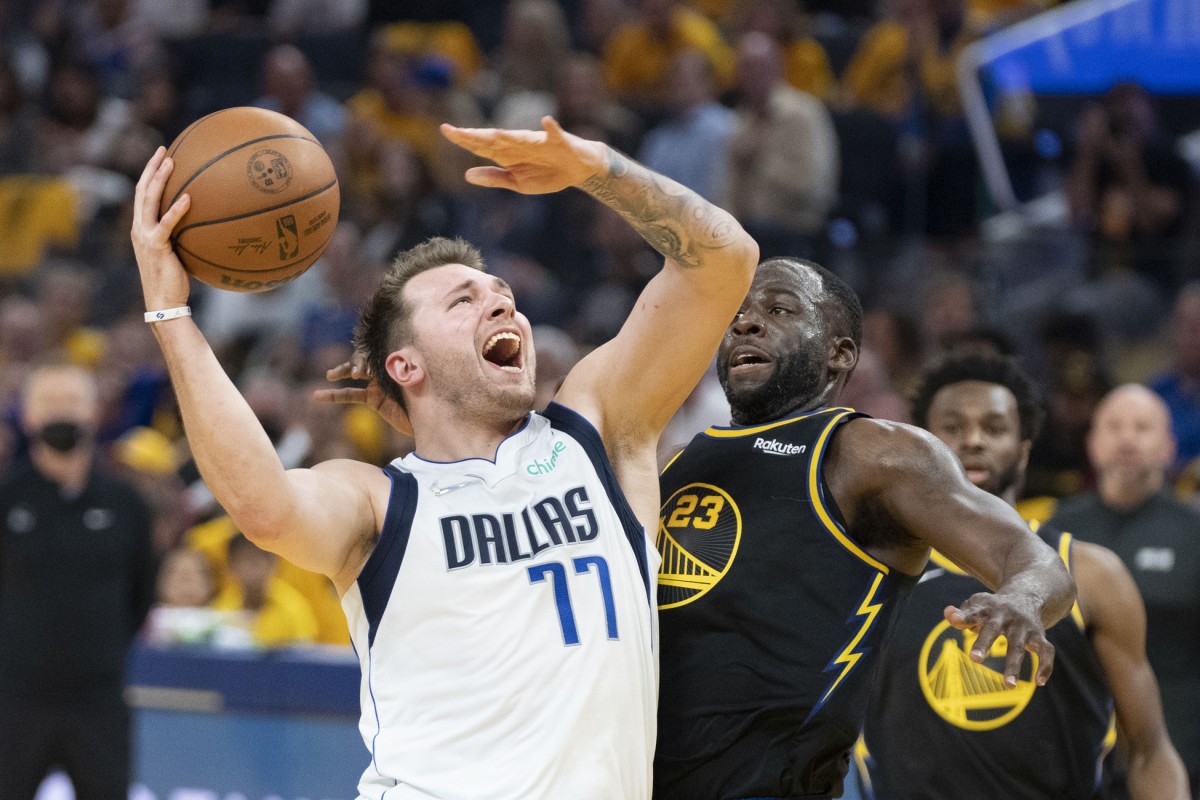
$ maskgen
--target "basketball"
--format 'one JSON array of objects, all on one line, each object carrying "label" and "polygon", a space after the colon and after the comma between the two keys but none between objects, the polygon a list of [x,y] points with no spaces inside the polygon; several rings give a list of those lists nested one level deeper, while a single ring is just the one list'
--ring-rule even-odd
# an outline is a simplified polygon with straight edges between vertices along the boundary
[{"label": "basketball", "polygon": [[257,292],[276,288],[296,278],[313,264],[330,241],[338,218],[340,199],[339,186],[331,159],[314,136],[304,127],[285,115],[255,107],[235,107],[208,114],[185,129],[167,150],[175,165],[165,188],[159,212],[164,214],[182,193],[189,194],[192,202],[172,233],[173,246],[185,269],[200,281],[217,288],[243,292]]}]

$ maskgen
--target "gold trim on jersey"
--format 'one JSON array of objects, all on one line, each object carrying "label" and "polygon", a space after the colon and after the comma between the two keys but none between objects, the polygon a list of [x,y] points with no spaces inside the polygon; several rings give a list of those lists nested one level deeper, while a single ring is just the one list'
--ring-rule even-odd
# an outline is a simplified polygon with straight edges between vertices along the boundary
[{"label": "gold trim on jersey", "polygon": [[874,797],[874,790],[869,763],[871,758],[870,751],[865,741],[865,737],[861,732],[852,749],[852,756],[856,766],[862,788],[868,797]]},{"label": "gold trim on jersey", "polygon": [[686,446],[679,449],[679,451],[675,453],[667,463],[660,471],[660,476],[664,474],[686,450]]},{"label": "gold trim on jersey", "polygon": [[[740,544],[743,527],[740,510],[729,493],[712,484],[692,483],[677,490],[663,503],[660,514],[656,544],[660,556],[658,600],[660,611],[677,607],[696,601],[719,583],[734,563]],[[703,558],[694,552],[703,548]]]},{"label": "gold trim on jersey", "polygon": [[818,438],[811,454],[808,478],[808,490],[812,506],[817,516],[827,529],[843,547],[858,558],[884,574],[890,574],[889,567],[868,554],[855,543],[832,517],[826,508],[821,496],[821,489],[819,481],[820,469],[825,447],[832,432],[841,420],[855,411],[851,409],[831,409],[839,412],[828,423]]},{"label": "gold trim on jersey", "polygon": [[[1073,573],[1071,554],[1071,545],[1073,537],[1070,533],[1064,532],[1060,536],[1058,552],[1066,567],[1069,573]],[[1070,614],[1080,630],[1085,631],[1086,629],[1085,622],[1077,598],[1072,606]]]},{"label": "gold trim on jersey", "polygon": [[749,428],[730,428],[710,427],[704,431],[705,435],[716,438],[736,438],[760,433],[819,415],[838,411],[852,413],[853,409],[842,407],[829,407],[781,420]]},{"label": "gold trim on jersey", "polygon": [[854,615],[864,617],[864,621],[855,635],[836,658],[831,662],[830,666],[843,665],[842,671],[832,683],[819,702],[818,707],[825,702],[862,657],[864,653],[854,652],[871,627],[883,606],[882,603],[873,602],[876,593],[884,577],[884,573],[880,572],[875,575],[870,588],[857,609]]}]

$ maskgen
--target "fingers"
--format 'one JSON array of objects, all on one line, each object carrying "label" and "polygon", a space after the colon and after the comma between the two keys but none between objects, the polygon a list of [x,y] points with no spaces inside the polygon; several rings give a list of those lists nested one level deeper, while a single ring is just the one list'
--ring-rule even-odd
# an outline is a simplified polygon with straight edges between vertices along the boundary
[{"label": "fingers", "polygon": [[149,229],[157,225],[159,221],[159,208],[166,183],[173,169],[173,160],[165,156],[165,150],[160,161],[158,166],[150,176],[143,193],[140,218],[144,226]]},{"label": "fingers", "polygon": [[356,354],[352,359],[327,370],[326,379],[330,381],[353,380],[371,380],[372,374],[364,356]]},{"label": "fingers", "polygon": [[134,209],[134,221],[142,220],[142,210],[145,204],[144,200],[148,184],[161,165],[166,155],[166,148],[160,146],[145,166],[135,188]]},{"label": "fingers", "polygon": [[364,404],[368,395],[366,388],[344,387],[342,388],[316,389],[313,395],[316,401],[337,404]]},{"label": "fingers", "polygon": [[1045,686],[1053,671],[1056,655],[1055,647],[1040,633],[1031,637],[1024,648],[1038,655],[1038,669],[1035,679],[1039,686]]},{"label": "fingers", "polygon": [[478,155],[489,157],[498,138],[498,130],[488,128],[461,128],[446,123],[440,124],[440,130],[444,137],[453,143]]},{"label": "fingers", "polygon": [[1002,627],[998,620],[988,619],[979,624],[979,629],[976,640],[969,655],[972,661],[980,664],[987,658],[993,645],[998,637],[1002,632]]},{"label": "fingers", "polygon": [[565,132],[553,116],[547,115],[542,117],[541,121],[543,128],[547,135],[548,140],[554,142],[565,140]]},{"label": "fingers", "polygon": [[517,183],[513,175],[509,170],[498,167],[474,167],[466,170],[465,177],[467,182],[477,186],[493,188],[502,188],[513,190],[517,188]]},{"label": "fingers", "polygon": [[1005,660],[1004,681],[1005,686],[1011,688],[1016,686],[1020,675],[1021,665],[1025,655],[1026,642],[1020,638],[1018,634],[1014,634],[1014,637],[1008,637]]},{"label": "fingers", "polygon": [[951,605],[944,608],[944,617],[953,627],[959,630],[964,630],[967,626],[965,613],[956,607]]},{"label": "fingers", "polygon": [[162,218],[160,223],[168,237],[175,228],[182,217],[190,206],[190,195],[184,193],[176,201]]}]

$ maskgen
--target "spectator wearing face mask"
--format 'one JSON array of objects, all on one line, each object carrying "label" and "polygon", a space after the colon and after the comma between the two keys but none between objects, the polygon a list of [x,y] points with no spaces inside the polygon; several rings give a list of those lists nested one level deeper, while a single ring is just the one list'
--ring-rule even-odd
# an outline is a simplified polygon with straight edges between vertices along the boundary
[{"label": "spectator wearing face mask", "polygon": [[28,463],[15,469],[0,485],[0,684],[0,796],[8,800],[31,800],[46,773],[56,766],[65,769],[78,797],[125,797],[130,781],[130,716],[121,694],[126,653],[152,602],[155,588],[150,513],[134,488],[106,474],[95,462],[95,436],[99,419],[97,388],[91,374],[76,366],[55,363],[33,369],[22,388],[21,426],[30,443]]}]

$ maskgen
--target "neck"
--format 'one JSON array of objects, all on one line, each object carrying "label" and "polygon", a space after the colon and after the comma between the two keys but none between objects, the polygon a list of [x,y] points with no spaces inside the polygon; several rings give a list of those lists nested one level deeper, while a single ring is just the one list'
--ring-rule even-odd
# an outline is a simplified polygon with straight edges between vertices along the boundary
[{"label": "neck", "polygon": [[422,459],[442,462],[457,461],[475,458],[494,460],[500,443],[517,431],[525,422],[526,414],[514,419],[489,421],[476,418],[466,419],[445,413],[423,414],[410,408],[415,445],[414,452]]},{"label": "neck", "polygon": [[92,449],[87,447],[80,447],[68,453],[61,453],[43,445],[34,445],[30,452],[31,460],[36,469],[45,477],[60,486],[63,491],[72,494],[80,492],[85,487],[92,460]]},{"label": "neck", "polygon": [[1098,494],[1106,505],[1117,510],[1129,510],[1139,506],[1162,489],[1165,484],[1165,476],[1159,471],[1141,480],[1133,482],[1124,482],[1101,476],[1098,485]]},{"label": "neck", "polygon": [[1014,485],[998,493],[997,496],[1011,506],[1015,507],[1018,500],[1018,494],[1017,487]]}]

